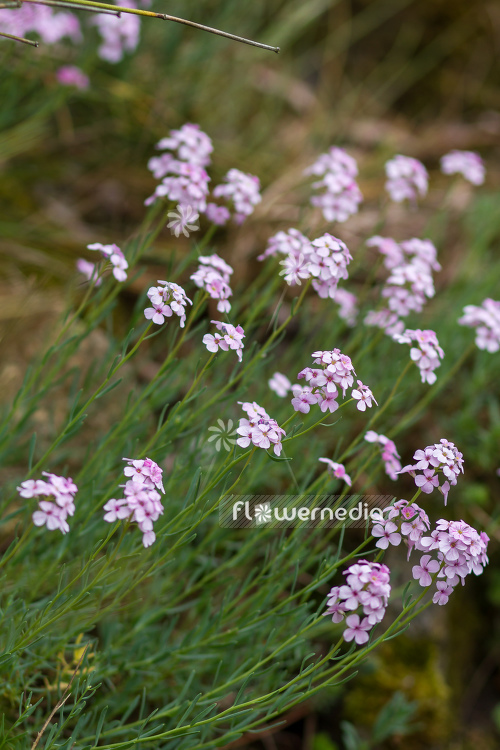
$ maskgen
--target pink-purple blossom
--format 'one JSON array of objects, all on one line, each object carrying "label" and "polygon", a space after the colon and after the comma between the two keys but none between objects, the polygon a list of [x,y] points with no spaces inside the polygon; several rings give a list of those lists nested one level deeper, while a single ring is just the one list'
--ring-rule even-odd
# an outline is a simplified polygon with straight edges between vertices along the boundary
[{"label": "pink-purple blossom", "polygon": [[[118,63],[123,59],[125,52],[134,52],[138,44],[140,32],[140,18],[137,14],[123,13],[119,16],[99,13],[90,18],[90,24],[96,26],[102,38],[102,42],[98,48],[98,54],[104,60],[111,63]],[[133,0],[122,0],[121,4],[132,9],[137,7]]]},{"label": "pink-purple blossom", "polygon": [[166,318],[172,317],[173,314],[177,315],[180,319],[179,327],[184,328],[186,317],[186,306],[193,303],[187,296],[184,290],[180,286],[173,282],[157,280],[158,287],[152,287],[148,290],[147,294],[152,306],[145,309],[144,314],[147,319],[158,325],[162,325]]},{"label": "pink-purple blossom", "polygon": [[334,302],[339,305],[338,315],[343,320],[344,320],[349,327],[355,327],[358,313],[357,302],[356,296],[350,292],[342,288],[337,288],[334,297]]},{"label": "pink-purple blossom", "polygon": [[368,312],[364,324],[383,328],[389,336],[402,333],[404,326],[401,320],[413,312],[420,313],[428,299],[433,298],[435,291],[432,272],[442,270],[438,262],[436,248],[430,240],[414,238],[398,243],[390,237],[374,236],[367,241],[367,246],[376,248],[382,254],[384,265],[390,273],[382,288],[381,296],[387,306],[381,310]]},{"label": "pink-purple blossom", "polygon": [[[321,367],[307,367],[298,373],[298,379],[305,379],[306,386],[296,385],[292,386],[293,397],[292,404],[295,410],[304,413],[308,413],[312,405],[318,404],[321,410],[332,413],[339,408],[338,400],[340,389],[344,398],[346,391],[353,386],[355,371],[351,360],[348,356],[341,353],[338,348],[331,351],[317,351],[312,354],[314,364]],[[370,389],[358,379],[357,386],[352,392],[352,396],[357,402],[357,408],[362,411],[373,406],[372,402],[376,402]]]},{"label": "pink-purple blossom", "polygon": [[464,456],[456,447],[454,443],[443,438],[440,442],[429,446],[422,450],[417,450],[413,457],[416,463],[412,465],[408,465],[401,469],[399,473],[408,473],[414,478],[416,486],[420,488],[425,494],[430,494],[436,487],[443,494],[445,506],[450,487],[456,485],[458,477],[463,471]]},{"label": "pink-purple blossom", "polygon": [[393,441],[383,435],[370,430],[365,434],[364,438],[367,442],[380,444],[381,450],[381,456],[385,466],[385,472],[393,481],[397,481],[397,475],[401,469],[400,456]]},{"label": "pink-purple blossom", "polygon": [[282,448],[282,437],[286,435],[285,430],[279,426],[277,422],[268,415],[266,411],[255,402],[239,402],[242,406],[243,411],[247,413],[247,418],[240,418],[237,430],[238,436],[237,443],[240,447],[247,448],[251,443],[255,446],[266,450],[272,446],[276,456],[280,456]]},{"label": "pink-purple blossom", "polygon": [[209,256],[201,256],[198,258],[199,264],[198,269],[190,277],[197,287],[202,288],[209,294],[212,299],[218,300],[217,305],[217,310],[222,313],[228,313],[231,308],[229,297],[233,295],[229,284],[231,275],[233,270],[221,257],[216,254]]},{"label": "pink-purple blossom", "polygon": [[[324,615],[331,616],[334,623],[339,623],[345,618],[346,629],[344,631],[344,640],[349,641],[354,640],[358,644],[362,644],[368,641],[368,631],[383,619],[386,609],[391,590],[390,581],[390,570],[386,565],[365,560],[360,560],[343,572],[347,579],[344,585],[332,587],[327,598],[327,609]],[[363,620],[353,612],[362,608]]]},{"label": "pink-purple blossom", "polygon": [[162,478],[163,472],[156,462],[148,458],[142,459],[132,459],[124,458],[127,464],[123,472],[128,479],[122,486],[124,497],[119,499],[113,498],[107,501],[103,507],[105,511],[104,520],[110,524],[127,518],[132,522],[136,523],[142,534],[143,547],[149,547],[156,539],[156,535],[153,529],[155,523],[164,512],[160,494],[165,492]]},{"label": "pink-purple blossom", "polygon": [[327,465],[327,469],[330,474],[333,478],[342,479],[349,486],[351,486],[352,482],[351,478],[346,472],[344,465],[336,462],[330,459],[322,457],[317,460]]},{"label": "pink-purple blossom", "polygon": [[471,183],[475,185],[480,185],[484,183],[485,177],[485,169],[484,164],[480,156],[476,152],[456,150],[452,150],[441,158],[440,163],[442,172],[447,175],[456,174],[460,174]]},{"label": "pink-purple blossom", "polygon": [[82,38],[80,24],[76,15],[66,11],[54,11],[51,7],[28,3],[17,9],[4,12],[0,14],[0,31],[10,34],[25,37],[33,32],[39,35],[45,44],[53,44],[65,37],[76,43],[80,42]]},{"label": "pink-purple blossom", "polygon": [[428,188],[428,174],[426,169],[422,163],[416,159],[401,155],[397,155],[386,163],[385,168],[387,179],[386,184],[386,188],[392,200],[396,202],[401,202],[405,200],[416,203],[418,197],[422,197],[426,195]]},{"label": "pink-purple blossom", "polygon": [[372,535],[378,539],[376,546],[381,549],[387,549],[389,545],[398,546],[404,540],[408,550],[408,558],[411,551],[430,528],[430,521],[424,510],[414,503],[401,499],[384,509],[381,515],[373,518],[374,524],[372,528]]},{"label": "pink-purple blossom", "polygon": [[243,328],[238,325],[236,327],[228,323],[212,320],[211,322],[214,324],[220,333],[210,334],[205,334],[203,338],[203,342],[209,351],[215,353],[220,349],[223,351],[234,350],[236,353],[240,362],[242,361],[242,351],[244,347],[243,340],[245,336]]},{"label": "pink-purple blossom", "polygon": [[268,382],[269,387],[281,398],[286,397],[292,387],[290,380],[283,374],[278,372],[275,372],[271,379]]},{"label": "pink-purple blossom", "polygon": [[259,178],[251,174],[245,173],[235,168],[231,168],[224,178],[224,182],[213,189],[213,196],[217,198],[221,198],[233,204],[235,212],[234,217],[235,221],[240,225],[254,210],[256,205],[260,203],[262,199],[260,192],[260,183]]},{"label": "pink-purple blossom", "polygon": [[171,130],[169,136],[161,139],[156,147],[165,152],[159,156],[150,158],[148,166],[155,178],[161,181],[152,196],[145,201],[146,205],[152,204],[159,198],[165,198],[193,211],[203,213],[207,208],[207,202],[210,178],[205,168],[211,163],[210,155],[213,150],[212,140],[195,124],[187,123],[177,130]]},{"label": "pink-purple blossom", "polygon": [[347,268],[352,259],[351,255],[346,245],[339,239],[327,233],[311,242],[297,230],[291,229],[286,232],[279,232],[269,240],[268,245],[264,253],[258,256],[259,261],[278,253],[288,256],[280,262],[284,267],[280,274],[284,276],[289,285],[301,284],[301,280],[312,279],[312,286],[321,298],[335,299],[339,281],[348,278]]},{"label": "pink-purple blossom", "polygon": [[66,65],[59,68],[56,73],[56,78],[60,84],[68,86],[73,86],[81,90],[89,89],[90,81],[88,77],[78,66]]},{"label": "pink-purple blossom", "polygon": [[313,183],[313,189],[321,192],[311,197],[311,205],[321,208],[326,221],[331,222],[335,221],[344,222],[352,215],[358,212],[362,196],[360,189],[355,179],[358,173],[357,162],[340,147],[332,147],[328,152],[320,155],[312,165],[305,170],[304,174],[317,176],[322,178]]},{"label": "pink-purple blossom", "polygon": [[[38,509],[31,515],[35,526],[46,526],[48,530],[59,530],[64,534],[70,530],[67,520],[68,516],[73,516],[75,511],[74,499],[78,489],[72,479],[60,476],[47,472],[41,472],[47,479],[27,480],[17,487],[20,496],[27,499],[38,498]],[[50,501],[44,498],[53,498]]]},{"label": "pink-purple blossom", "polygon": [[407,329],[401,334],[394,334],[393,339],[399,343],[412,345],[412,342],[416,342],[417,346],[412,346],[410,353],[410,357],[420,370],[421,382],[431,384],[435,383],[437,378],[435,371],[441,365],[441,361],[444,356],[444,352],[440,346],[435,332],[431,330],[418,330]]},{"label": "pink-purple blossom", "polygon": [[500,348],[500,301],[496,301],[490,298],[486,298],[480,306],[470,305],[465,306],[463,311],[464,315],[458,320],[459,324],[465,326],[476,329],[476,336],[475,343],[478,348],[492,353],[497,352]]},{"label": "pink-purple blossom", "polygon": [[79,258],[76,262],[76,266],[78,271],[84,275],[88,281],[93,281],[96,287],[102,285],[102,280],[99,276],[99,269],[98,265],[90,262],[83,258]]},{"label": "pink-purple blossom", "polygon": [[122,282],[127,279],[127,275],[128,263],[121,249],[115,244],[104,245],[100,243],[94,243],[86,246],[91,250],[100,251],[103,257],[110,262],[113,268],[113,275],[117,281]]}]

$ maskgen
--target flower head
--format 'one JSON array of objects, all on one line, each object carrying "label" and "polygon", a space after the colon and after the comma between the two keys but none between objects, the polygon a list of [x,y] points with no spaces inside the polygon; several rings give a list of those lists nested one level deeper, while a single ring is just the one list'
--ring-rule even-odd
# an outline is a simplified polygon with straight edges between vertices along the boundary
[{"label": "flower head", "polygon": [[447,175],[456,174],[460,174],[471,183],[475,185],[479,185],[483,184],[485,177],[485,169],[484,164],[479,154],[469,151],[452,150],[441,158],[440,163],[442,172]]},{"label": "flower head", "polygon": [[401,202],[405,200],[416,202],[418,196],[422,197],[426,195],[428,187],[428,174],[426,169],[422,163],[416,159],[407,156],[397,155],[386,163],[385,168],[387,177],[386,188],[392,200],[396,202]]}]

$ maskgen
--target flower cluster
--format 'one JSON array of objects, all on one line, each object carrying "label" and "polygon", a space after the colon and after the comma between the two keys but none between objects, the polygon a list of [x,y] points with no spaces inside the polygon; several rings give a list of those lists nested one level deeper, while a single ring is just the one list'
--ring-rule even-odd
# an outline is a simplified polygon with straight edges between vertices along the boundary
[{"label": "flower cluster", "polygon": [[266,411],[256,403],[244,402],[237,402],[242,405],[242,409],[247,413],[248,418],[240,418],[237,430],[239,436],[237,443],[240,447],[247,448],[251,443],[255,446],[267,450],[272,444],[275,455],[280,456],[282,448],[281,440],[286,434],[285,430],[279,427],[278,423],[268,415]]},{"label": "flower cluster", "polygon": [[86,246],[90,250],[100,251],[104,258],[108,260],[113,267],[113,275],[117,281],[122,282],[127,279],[126,269],[128,268],[128,264],[122,251],[116,244],[106,245],[99,243],[94,243]]},{"label": "flower cluster", "polygon": [[138,460],[123,458],[128,463],[124,470],[125,476],[129,478],[125,485],[121,485],[124,489],[124,499],[110,499],[103,507],[105,511],[104,520],[110,523],[127,518],[136,523],[143,534],[143,547],[149,547],[154,543],[156,536],[152,526],[164,512],[160,492],[164,493],[162,478],[163,471],[156,463],[149,458]]},{"label": "flower cluster", "polygon": [[381,456],[385,466],[385,472],[393,481],[397,481],[397,475],[401,469],[400,456],[393,441],[383,435],[370,430],[365,434],[364,439],[370,443],[378,443],[381,447],[382,451]]},{"label": "flower cluster", "polygon": [[406,318],[411,312],[421,313],[426,301],[434,296],[435,291],[432,272],[442,270],[437,260],[437,250],[431,241],[414,238],[398,243],[390,237],[374,236],[367,241],[367,246],[377,248],[383,257],[384,266],[389,270],[390,274],[382,289],[382,296],[387,302],[387,308],[376,312],[371,310],[365,319],[365,324],[377,326],[384,329],[389,336],[403,331],[404,325],[399,318]]},{"label": "flower cluster", "polygon": [[[463,455],[452,442],[442,438],[439,443],[427,447],[423,450],[417,450],[413,457],[417,463],[405,466],[399,473],[408,473],[415,479],[415,483],[424,493],[429,494],[436,488],[442,493],[446,504],[450,486],[456,485],[459,474],[463,472]],[[440,486],[440,479],[444,481]]]},{"label": "flower cluster", "polygon": [[88,77],[78,66],[66,65],[59,68],[56,73],[56,78],[60,84],[68,86],[73,86],[78,89],[85,90],[89,88],[90,82]]},{"label": "flower cluster", "polygon": [[398,546],[404,537],[408,548],[408,559],[413,547],[418,544],[423,535],[430,529],[430,523],[427,514],[415,503],[410,503],[403,499],[397,501],[392,505],[384,509],[385,517],[381,516],[375,519],[375,523],[372,529],[372,535],[378,539],[376,546],[384,551],[389,545]]},{"label": "flower cluster", "polygon": [[485,175],[485,168],[482,160],[478,153],[469,151],[453,150],[441,158],[440,163],[442,172],[447,175],[456,174],[462,174],[464,178],[474,185],[480,185],[484,183]]},{"label": "flower cluster", "polygon": [[418,347],[412,346],[410,353],[411,360],[416,364],[420,371],[421,381],[423,383],[433,384],[437,378],[435,371],[440,365],[440,361],[444,356],[444,352],[440,346],[435,332],[431,330],[419,330],[406,329],[402,334],[394,334],[393,339],[399,343],[411,344],[414,340],[418,345]]},{"label": "flower cluster", "polygon": [[[343,574],[347,576],[345,585],[333,587],[328,594],[326,616],[332,616],[332,622],[339,623],[346,617],[346,628],[343,634],[344,640],[348,642],[354,640],[356,644],[360,645],[368,641],[368,631],[383,619],[391,590],[389,568],[383,564],[360,560],[348,568]],[[364,617],[361,621],[359,615],[347,613],[356,611],[361,605]]]},{"label": "flower cluster", "polygon": [[9,34],[25,37],[32,32],[37,33],[45,44],[52,44],[66,37],[77,43],[81,41],[82,37],[79,20],[73,13],[64,11],[56,12],[49,7],[42,5],[35,5],[30,3],[22,6],[13,13],[2,13],[0,20],[0,31]]},{"label": "flower cluster", "polygon": [[334,302],[339,305],[338,313],[340,318],[345,321],[349,327],[355,327],[358,313],[356,296],[352,293],[342,288],[337,288],[334,298]]},{"label": "flower cluster", "polygon": [[335,221],[344,222],[352,215],[358,212],[359,205],[362,200],[362,194],[355,179],[358,173],[356,161],[341,148],[333,147],[327,152],[323,154],[305,171],[305,175],[314,175],[322,178],[312,184],[314,189],[324,191],[311,197],[311,204],[321,208],[326,221],[331,222]]},{"label": "flower cluster", "polygon": [[333,461],[330,459],[322,457],[317,460],[327,465],[327,469],[331,476],[338,479],[343,479],[348,486],[351,486],[352,482],[350,476],[346,472],[344,465]]},{"label": "flower cluster", "polygon": [[385,164],[385,168],[387,179],[386,184],[386,188],[392,200],[396,202],[401,202],[407,199],[412,202],[416,202],[418,196],[422,197],[426,195],[428,187],[428,174],[426,169],[422,163],[416,159],[400,155],[397,155]]},{"label": "flower cluster", "polygon": [[102,285],[102,280],[99,276],[98,264],[92,263],[83,258],[79,258],[76,262],[76,266],[78,271],[84,275],[88,281],[93,280],[96,287]]},{"label": "flower cluster", "polygon": [[67,516],[73,516],[75,510],[74,497],[78,489],[71,478],[67,478],[46,472],[41,472],[48,480],[28,480],[22,483],[17,489],[22,498],[43,498],[50,497],[54,500],[38,499],[38,509],[32,515],[33,523],[37,526],[46,526],[48,530],[58,529],[64,534],[70,530],[67,521]]},{"label": "flower cluster", "polygon": [[[292,386],[294,397],[291,402],[295,410],[304,413],[308,413],[312,404],[318,404],[323,412],[329,411],[334,412],[340,407],[337,401],[340,387],[344,398],[347,389],[353,387],[355,371],[350,358],[342,353],[338,348],[331,351],[317,351],[312,354],[315,364],[319,364],[322,368],[315,368],[307,367],[297,374],[298,379],[305,378],[308,385],[303,387],[296,385]],[[376,402],[370,389],[358,380],[356,388],[352,390],[352,397],[358,401],[357,407],[361,412],[372,406],[372,401]]]},{"label": "flower cluster", "polygon": [[286,254],[286,259],[280,262],[284,267],[281,273],[289,285],[300,284],[301,280],[312,278],[312,286],[321,298],[328,298],[335,299],[337,287],[340,280],[348,278],[347,267],[352,259],[351,255],[346,245],[340,240],[327,233],[312,242],[295,229],[291,229],[287,232],[279,232],[269,240],[268,246],[263,254],[257,257],[259,261],[277,253]]},{"label": "flower cluster", "polygon": [[210,178],[204,167],[210,165],[210,154],[213,149],[211,139],[195,124],[187,123],[178,130],[171,130],[169,136],[158,141],[157,148],[166,152],[160,156],[151,158],[148,163],[148,167],[156,179],[161,180],[154,193],[145,201],[146,205],[152,204],[159,198],[166,198],[177,203],[181,207],[189,206],[194,211],[201,213],[206,209]]},{"label": "flower cluster", "polygon": [[[235,168],[231,168],[228,172],[224,179],[223,183],[214,188],[213,192],[213,196],[217,198],[222,198],[233,203],[235,211],[234,219],[239,225],[243,222],[247,216],[252,214],[256,205],[261,202],[262,198],[260,194],[260,182],[258,177],[243,172]],[[221,213],[222,208],[212,204],[209,217],[212,216],[212,220],[219,219],[213,222],[218,224],[223,223],[222,219],[226,214]]]},{"label": "flower cluster", "polygon": [[[129,13],[124,13],[119,16],[99,13],[101,14],[94,14],[90,20],[90,24],[95,25],[98,29],[103,41],[98,50],[99,56],[104,60],[111,63],[117,63],[122,60],[125,52],[133,52],[136,48],[139,41],[140,27],[140,16]],[[122,4],[126,7],[134,9],[137,7],[133,0],[124,0]]]},{"label": "flower cluster", "polygon": [[198,260],[200,264],[197,270],[190,278],[199,288],[203,288],[210,296],[213,299],[218,299],[217,310],[222,313],[226,313],[230,311],[231,307],[228,298],[233,294],[229,282],[233,269],[221,258],[216,253],[210,256],[200,256]]},{"label": "flower cluster", "polygon": [[281,398],[286,397],[286,396],[292,388],[292,385],[290,381],[283,373],[275,372],[271,379],[268,382],[269,387]]},{"label": "flower cluster", "polygon": [[239,325],[235,327],[228,323],[212,320],[212,322],[221,333],[209,334],[205,334],[203,338],[203,342],[208,350],[215,353],[220,349],[224,351],[235,350],[240,362],[242,361],[242,352],[244,345],[242,340],[245,336],[243,328]]},{"label": "flower cluster", "polygon": [[458,321],[460,325],[476,328],[476,337],[475,342],[478,348],[492,353],[497,352],[500,348],[500,301],[496,301],[490,298],[486,298],[480,306],[468,305],[464,308],[464,315]]},{"label": "flower cluster", "polygon": [[193,304],[181,287],[173,282],[158,280],[157,282],[159,286],[150,288],[147,293],[152,306],[145,309],[144,314],[147,319],[158,325],[162,325],[167,317],[171,317],[175,313],[180,319],[180,327],[184,328],[186,317],[186,313],[185,309],[188,303]]},{"label": "flower cluster", "polygon": [[463,521],[450,521],[442,519],[436,523],[436,528],[429,537],[422,537],[416,546],[420,550],[426,552],[436,551],[436,560],[428,554],[423,555],[420,560],[420,564],[413,567],[412,571],[414,579],[418,580],[421,586],[426,587],[432,584],[432,575],[437,574],[436,586],[437,590],[433,598],[433,602],[440,605],[446,604],[453,589],[460,581],[463,586],[465,577],[471,573],[479,575],[483,572],[484,566],[488,564],[487,549],[489,538],[485,532],[478,533],[475,529]]}]

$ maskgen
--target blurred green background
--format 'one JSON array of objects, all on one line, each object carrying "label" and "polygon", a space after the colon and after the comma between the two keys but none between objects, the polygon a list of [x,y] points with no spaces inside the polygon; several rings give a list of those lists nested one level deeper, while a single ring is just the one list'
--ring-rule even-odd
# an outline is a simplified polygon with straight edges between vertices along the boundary
[{"label": "blurred green background", "polygon": [[[88,26],[81,45],[65,43],[33,49],[0,39],[0,322],[2,326],[1,391],[9,396],[18,387],[27,364],[63,306],[74,276],[74,264],[89,242],[121,242],[135,231],[144,214],[143,203],[156,184],[145,166],[157,140],[186,121],[197,122],[214,139],[214,183],[232,166],[260,176],[264,200],[251,220],[238,229],[231,227],[217,233],[217,251],[232,263],[240,281],[257,272],[256,257],[271,234],[299,223],[305,193],[297,188],[303,168],[331,144],[342,145],[360,161],[363,212],[336,230],[354,252],[376,221],[383,188],[383,161],[398,152],[422,159],[430,171],[432,192],[418,212],[390,209],[384,233],[397,237],[428,236],[435,241],[444,270],[437,277],[438,294],[421,326],[438,319],[447,334],[449,362],[457,358],[468,334],[454,323],[465,303],[477,304],[500,288],[500,3],[458,0],[282,0],[168,2],[157,0],[153,8],[281,47],[280,56],[163,21],[142,20],[139,50],[114,66],[96,57],[97,32]],[[474,357],[410,434],[402,433],[397,442],[405,464],[414,450],[446,435],[466,454],[467,476],[454,495],[463,515],[472,523],[492,531],[492,565],[483,577],[455,594],[447,608],[434,608],[403,637],[386,645],[342,693],[328,696],[288,717],[286,726],[234,743],[249,748],[323,750],[368,748],[496,748],[500,740],[500,573],[497,550],[500,435],[498,356],[481,353]],[[476,195],[464,185],[451,191],[438,170],[438,157],[452,148],[478,150],[486,161],[487,183]],[[65,63],[79,65],[90,77],[91,89],[81,93],[58,86],[54,71]],[[389,701],[400,719],[389,738],[377,735],[377,717]],[[166,231],[157,241],[150,276],[156,278],[155,262],[184,246]],[[298,359],[290,336],[281,352],[292,363]],[[122,306],[129,307],[144,281],[123,295]],[[391,492],[395,485],[381,481],[376,491]],[[136,377],[147,378],[147,362]],[[384,341],[381,353],[395,350]]]}]

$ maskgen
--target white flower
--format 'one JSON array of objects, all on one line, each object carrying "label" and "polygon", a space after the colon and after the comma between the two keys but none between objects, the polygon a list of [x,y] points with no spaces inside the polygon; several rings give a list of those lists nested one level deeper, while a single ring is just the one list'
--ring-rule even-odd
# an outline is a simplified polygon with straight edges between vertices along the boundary
[{"label": "white flower", "polygon": [[199,213],[190,205],[177,205],[177,209],[168,213],[168,217],[172,220],[166,225],[176,237],[179,237],[181,233],[188,238],[190,232],[196,231],[200,228],[197,222],[199,218]]}]

